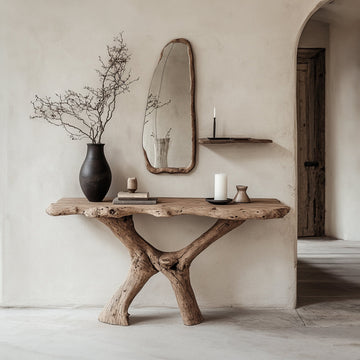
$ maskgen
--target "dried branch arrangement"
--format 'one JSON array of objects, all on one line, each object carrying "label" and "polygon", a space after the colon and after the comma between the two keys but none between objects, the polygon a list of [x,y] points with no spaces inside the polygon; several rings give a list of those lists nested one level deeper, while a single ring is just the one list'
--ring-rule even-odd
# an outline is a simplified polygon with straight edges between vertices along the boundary
[{"label": "dried branch arrangement", "polygon": [[150,121],[150,119],[146,120],[146,118],[156,110],[158,110],[157,109],[169,104],[171,101],[171,99],[170,99],[164,103],[159,100],[159,96],[149,93],[148,97],[147,102],[145,113],[145,124]]},{"label": "dried branch arrangement", "polygon": [[131,79],[131,73],[126,68],[131,57],[121,34],[114,38],[112,46],[107,45],[107,60],[99,59],[101,65],[100,69],[96,71],[99,77],[101,87],[95,88],[85,85],[83,93],[77,92],[72,90],[68,90],[63,94],[55,93],[55,99],[48,97],[41,98],[37,94],[32,102],[34,112],[31,118],[41,118],[56,126],[63,127],[72,140],[79,140],[85,138],[89,138],[92,143],[101,143],[103,133],[106,126],[113,116],[116,105],[116,100],[118,95],[129,91],[130,85],[139,78]]},{"label": "dried branch arrangement", "polygon": [[[157,109],[158,109],[171,103],[171,99],[165,102],[160,101],[159,99],[159,95],[154,95],[150,92],[148,95],[147,103],[145,111],[145,116],[144,125],[149,124],[150,120],[154,120],[154,131],[152,131],[150,136],[154,138],[154,139],[158,139],[157,132]],[[171,128],[169,128],[164,138],[170,138],[170,136]],[[155,119],[149,116],[155,111],[156,111],[155,115]]]}]

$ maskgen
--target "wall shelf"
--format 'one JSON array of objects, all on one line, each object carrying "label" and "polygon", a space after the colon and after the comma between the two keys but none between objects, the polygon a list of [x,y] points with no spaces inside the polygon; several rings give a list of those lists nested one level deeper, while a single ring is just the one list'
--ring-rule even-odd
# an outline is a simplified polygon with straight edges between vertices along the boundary
[{"label": "wall shelf", "polygon": [[198,143],[203,145],[222,144],[247,143],[272,143],[272,140],[268,139],[245,138],[243,137],[219,137],[217,138],[199,138]]}]

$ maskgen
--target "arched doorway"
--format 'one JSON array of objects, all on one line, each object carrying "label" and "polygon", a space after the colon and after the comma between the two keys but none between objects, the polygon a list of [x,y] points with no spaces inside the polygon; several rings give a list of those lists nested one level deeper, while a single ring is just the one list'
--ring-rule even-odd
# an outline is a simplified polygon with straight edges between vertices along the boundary
[{"label": "arched doorway", "polygon": [[360,50],[358,44],[360,36],[360,3],[356,0],[334,0],[325,4],[309,18],[302,32],[298,47],[298,85],[297,98],[298,130],[298,236],[322,236],[327,235],[335,238],[355,241],[360,240],[360,225],[355,215],[360,205],[360,191],[358,184],[360,173],[360,154],[357,135],[360,131],[358,116],[360,109],[358,98],[360,78],[359,66],[360,60]]},{"label": "arched doorway", "polygon": [[[298,245],[298,305],[332,301],[341,308],[352,305],[352,300],[360,300],[360,226],[356,215],[360,206],[360,192],[358,188],[358,180],[360,176],[360,155],[358,135],[360,131],[360,100],[360,49],[358,42],[360,35],[360,3],[354,0],[335,0],[327,3],[308,20],[300,37],[298,53],[297,105],[298,121],[298,206],[299,214],[298,227],[300,236],[321,236],[320,240],[301,240]],[[313,196],[323,197],[324,203],[321,216],[317,217],[317,206]],[[306,233],[304,224],[308,219],[314,232]],[[324,172],[315,180],[310,180],[316,171]],[[304,159],[303,150],[314,158]],[[301,127],[312,127],[310,132]],[[333,240],[329,241],[329,237],[343,240]]]}]

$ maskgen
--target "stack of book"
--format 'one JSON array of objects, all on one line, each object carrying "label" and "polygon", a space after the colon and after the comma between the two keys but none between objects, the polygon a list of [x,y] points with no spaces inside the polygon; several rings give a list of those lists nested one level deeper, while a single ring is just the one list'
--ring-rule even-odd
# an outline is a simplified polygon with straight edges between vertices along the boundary
[{"label": "stack of book", "polygon": [[144,193],[136,192],[133,193],[129,192],[119,192],[117,197],[113,200],[113,204],[118,205],[152,205],[157,203],[157,199],[155,198],[150,198],[148,192],[142,192]]}]

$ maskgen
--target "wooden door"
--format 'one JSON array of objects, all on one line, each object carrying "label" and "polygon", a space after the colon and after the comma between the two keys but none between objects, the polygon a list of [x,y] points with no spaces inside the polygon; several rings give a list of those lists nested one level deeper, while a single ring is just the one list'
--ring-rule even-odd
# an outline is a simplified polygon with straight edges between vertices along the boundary
[{"label": "wooden door", "polygon": [[297,108],[298,162],[298,237],[317,236],[324,236],[325,208],[325,49],[298,49],[297,68]]}]

